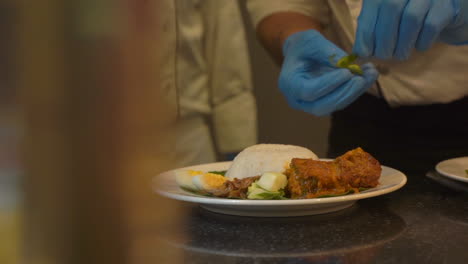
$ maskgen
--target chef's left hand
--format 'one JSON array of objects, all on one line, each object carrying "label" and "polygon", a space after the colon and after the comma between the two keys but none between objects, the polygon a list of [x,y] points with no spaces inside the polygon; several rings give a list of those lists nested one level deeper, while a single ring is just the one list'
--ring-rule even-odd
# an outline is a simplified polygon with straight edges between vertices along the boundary
[{"label": "chef's left hand", "polygon": [[390,59],[395,58],[401,60],[407,59],[414,48],[420,51],[424,51],[428,49],[438,40],[450,44],[466,44],[468,41],[468,0],[363,0],[363,4],[361,13],[358,19],[358,26],[356,34],[356,41],[353,50],[353,52],[361,57],[376,57],[380,59]]}]

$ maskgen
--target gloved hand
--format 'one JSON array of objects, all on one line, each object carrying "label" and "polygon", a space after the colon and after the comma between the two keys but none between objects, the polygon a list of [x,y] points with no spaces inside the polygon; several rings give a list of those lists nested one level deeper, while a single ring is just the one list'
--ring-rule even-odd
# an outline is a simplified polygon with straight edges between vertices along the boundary
[{"label": "gloved hand", "polygon": [[407,59],[414,48],[420,51],[424,51],[430,48],[434,42],[439,40],[451,44],[464,44],[468,43],[468,0],[363,0],[362,10],[358,19],[358,25],[355,44],[353,50],[354,53],[361,57],[376,57],[380,59],[389,59],[394,58],[402,60]]},{"label": "gloved hand", "polygon": [[378,73],[371,63],[362,65],[363,75],[353,75],[348,69],[338,68],[335,65],[338,60],[348,54],[323,37],[318,31],[311,30],[294,33],[285,40],[283,47],[283,54],[285,58],[282,67],[279,79],[279,85],[280,89],[286,97],[290,106],[317,116],[323,116],[344,108],[350,104],[371,87],[378,77]]}]

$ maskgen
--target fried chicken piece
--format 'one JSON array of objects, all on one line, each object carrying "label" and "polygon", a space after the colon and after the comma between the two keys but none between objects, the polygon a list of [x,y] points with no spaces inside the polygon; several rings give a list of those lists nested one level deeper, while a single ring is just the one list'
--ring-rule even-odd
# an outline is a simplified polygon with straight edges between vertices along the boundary
[{"label": "fried chicken piece", "polygon": [[345,194],[351,191],[359,192],[359,188],[369,188],[377,186],[381,173],[381,167],[379,162],[368,153],[360,148],[357,148],[348,152],[332,161],[323,161],[308,159],[292,159],[290,167],[286,172],[288,179],[288,190],[292,198],[313,198],[326,195],[334,195]]},{"label": "fried chicken piece", "polygon": [[234,178],[236,179],[227,181],[219,188],[210,192],[210,194],[211,194],[217,197],[234,198],[246,199],[247,198],[247,194],[248,188],[253,182],[257,181],[260,177],[261,176],[254,176],[256,177],[251,177],[240,179]]}]

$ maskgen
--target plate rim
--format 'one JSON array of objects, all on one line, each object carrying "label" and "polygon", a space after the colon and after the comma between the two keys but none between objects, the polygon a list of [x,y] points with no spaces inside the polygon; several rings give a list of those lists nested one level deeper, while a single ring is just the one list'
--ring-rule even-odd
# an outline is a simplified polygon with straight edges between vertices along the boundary
[{"label": "plate rim", "polygon": [[468,160],[468,156],[460,156],[462,157],[457,157],[448,159],[441,161],[436,164],[435,169],[440,175],[459,181],[466,182],[468,183],[468,178],[466,177],[457,175],[442,171],[440,168],[443,164],[444,163],[450,162],[455,160],[464,159]]},{"label": "plate rim", "polygon": [[260,200],[234,199],[199,196],[195,194],[190,195],[186,194],[171,193],[160,189],[158,187],[157,179],[177,170],[189,169],[193,167],[215,165],[220,166],[226,164],[226,166],[232,163],[232,161],[225,161],[223,162],[218,162],[195,165],[171,170],[163,172],[154,177],[152,187],[153,191],[158,194],[171,199],[188,202],[201,204],[216,205],[239,206],[264,206],[268,207],[279,206],[301,206],[338,203],[350,201],[355,201],[382,195],[393,192],[404,186],[407,182],[407,178],[404,173],[396,169],[382,165],[382,169],[384,168],[392,170],[400,176],[402,177],[401,182],[388,186],[383,189],[378,189],[379,187],[371,191],[366,191],[359,193],[335,197],[300,199],[278,200]]}]

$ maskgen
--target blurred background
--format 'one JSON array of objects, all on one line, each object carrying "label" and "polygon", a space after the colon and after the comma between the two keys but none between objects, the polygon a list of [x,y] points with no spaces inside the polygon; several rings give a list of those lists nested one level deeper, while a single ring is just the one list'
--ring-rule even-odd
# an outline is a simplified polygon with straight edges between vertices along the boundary
[{"label": "blurred background", "polygon": [[[1,0],[0,5],[0,155],[0,263],[127,263],[147,263],[149,259],[177,261],[177,253],[160,247],[158,251],[153,250],[158,242],[150,234],[155,227],[167,228],[172,216],[184,214],[168,201],[154,197],[150,190],[151,175],[171,167],[159,151],[167,123],[164,105],[153,98],[163,98],[156,93],[157,80],[148,69],[159,39],[165,36],[152,21],[157,11],[165,9],[156,3],[148,5],[148,1],[62,1],[58,0],[36,1]],[[308,147],[321,157],[325,157],[329,118],[318,118],[290,109],[277,88],[278,67],[256,41],[254,30],[247,18],[244,1],[240,1],[247,33],[258,112],[259,142],[293,144]]]}]

